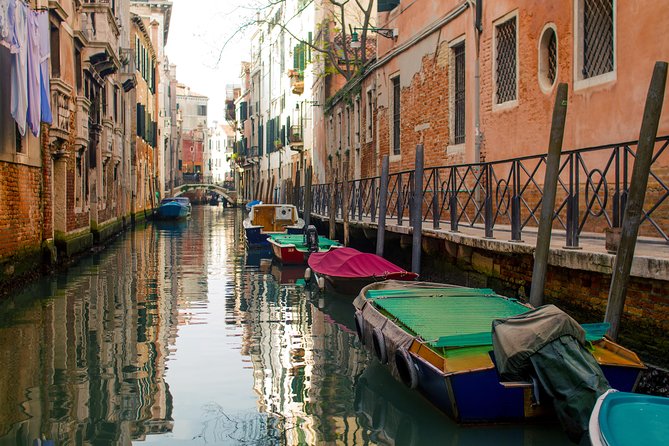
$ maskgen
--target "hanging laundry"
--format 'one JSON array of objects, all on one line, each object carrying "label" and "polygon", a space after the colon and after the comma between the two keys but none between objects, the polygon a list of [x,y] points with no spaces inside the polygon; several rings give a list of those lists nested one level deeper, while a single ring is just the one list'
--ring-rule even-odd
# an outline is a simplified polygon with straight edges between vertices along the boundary
[{"label": "hanging laundry", "polygon": [[21,136],[25,136],[28,101],[28,33],[27,24],[29,12],[28,7],[20,1],[10,0],[8,11],[8,22],[10,25],[10,51],[12,55],[11,80],[12,91],[11,96],[11,114],[16,122]]},{"label": "hanging laundry", "polygon": [[41,103],[41,121],[48,124],[52,124],[52,113],[50,103],[50,84],[49,61],[51,51],[50,46],[50,28],[48,14],[45,12],[40,12],[38,16],[38,23],[40,39],[39,45],[40,49],[40,81]]},{"label": "hanging laundry", "polygon": [[28,45],[27,70],[27,87],[28,97],[27,124],[34,136],[38,136],[40,131],[41,112],[40,61],[41,63],[40,46],[40,39],[38,21],[38,13],[34,11],[28,11],[28,19],[27,24],[28,34],[27,47]]}]

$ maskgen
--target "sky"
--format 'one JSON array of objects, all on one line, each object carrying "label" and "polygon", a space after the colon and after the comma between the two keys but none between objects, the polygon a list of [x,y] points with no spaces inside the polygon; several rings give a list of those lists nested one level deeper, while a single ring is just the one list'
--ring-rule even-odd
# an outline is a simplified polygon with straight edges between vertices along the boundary
[{"label": "sky", "polygon": [[233,36],[250,12],[248,8],[249,0],[174,0],[166,51],[170,62],[177,65],[177,81],[189,86],[193,92],[209,96],[208,117],[210,127],[215,120],[224,122],[225,84],[240,84],[239,76],[241,71],[240,62],[250,60],[250,32],[239,33],[222,49],[223,43]]}]

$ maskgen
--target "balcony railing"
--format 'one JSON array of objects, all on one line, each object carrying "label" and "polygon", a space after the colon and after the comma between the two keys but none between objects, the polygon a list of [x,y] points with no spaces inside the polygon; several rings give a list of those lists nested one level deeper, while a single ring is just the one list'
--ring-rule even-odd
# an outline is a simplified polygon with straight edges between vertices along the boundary
[{"label": "balcony railing", "polygon": [[303,136],[302,127],[300,126],[292,126],[291,125],[290,130],[288,137],[289,141],[292,145],[299,145],[303,144]]},{"label": "balcony railing", "polygon": [[[507,233],[511,241],[522,241],[524,231],[538,226],[543,194],[543,183],[547,155],[536,155],[501,161],[426,168],[420,195],[423,221],[432,224],[433,229],[445,229],[455,232],[463,228],[475,228],[491,239],[497,231]],[[555,210],[553,220],[554,230],[564,232],[567,248],[578,248],[581,238],[593,234],[601,234],[610,228],[616,228],[621,226],[630,185],[631,174],[638,142],[623,143],[563,152],[561,157]],[[665,243],[669,242],[669,188],[669,136],[657,137],[639,235],[658,238]],[[347,199],[350,221],[378,221],[379,205],[380,176],[348,181],[348,196],[343,197],[343,183],[338,183],[333,192],[331,184],[312,185],[312,213],[328,216],[331,197],[334,193],[337,218],[343,218],[343,199]],[[402,171],[389,175],[386,224],[404,225],[410,222],[410,205],[414,190],[414,171]],[[299,207],[303,210],[304,190],[296,194]]]}]

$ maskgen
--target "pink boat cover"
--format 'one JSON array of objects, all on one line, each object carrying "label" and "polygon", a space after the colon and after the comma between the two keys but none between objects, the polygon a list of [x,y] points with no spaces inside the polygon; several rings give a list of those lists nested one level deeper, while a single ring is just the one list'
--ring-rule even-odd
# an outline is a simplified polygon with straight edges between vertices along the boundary
[{"label": "pink boat cover", "polygon": [[314,271],[324,275],[347,278],[382,277],[409,280],[415,279],[418,275],[405,270],[383,258],[371,253],[364,253],[352,248],[344,247],[321,253],[314,253],[309,256],[308,263],[309,267]]}]

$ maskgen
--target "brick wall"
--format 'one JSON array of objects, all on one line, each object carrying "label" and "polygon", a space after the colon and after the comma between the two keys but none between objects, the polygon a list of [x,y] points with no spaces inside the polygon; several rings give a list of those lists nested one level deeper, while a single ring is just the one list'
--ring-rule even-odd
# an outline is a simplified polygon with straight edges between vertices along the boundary
[{"label": "brick wall", "polygon": [[42,239],[42,219],[40,201],[42,192],[41,183],[42,169],[19,164],[0,162],[0,229],[0,260],[25,250],[39,249]]}]

